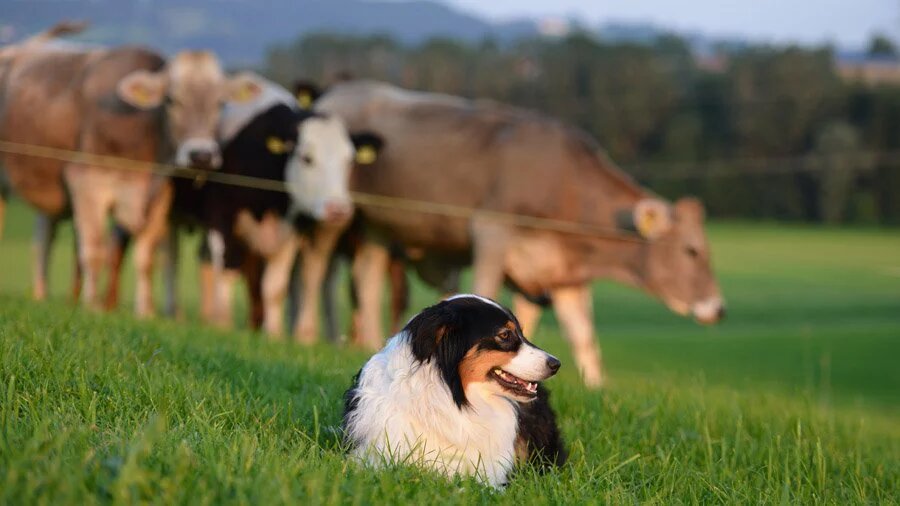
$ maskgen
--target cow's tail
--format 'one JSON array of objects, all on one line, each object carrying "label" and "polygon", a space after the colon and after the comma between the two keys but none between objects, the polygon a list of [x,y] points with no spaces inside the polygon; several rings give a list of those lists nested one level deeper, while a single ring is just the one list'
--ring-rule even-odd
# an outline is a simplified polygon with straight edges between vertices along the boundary
[{"label": "cow's tail", "polygon": [[60,37],[78,34],[82,32],[88,28],[89,23],[85,21],[69,21],[63,21],[42,32],[25,39],[21,44],[30,46],[35,45],[42,44]]}]

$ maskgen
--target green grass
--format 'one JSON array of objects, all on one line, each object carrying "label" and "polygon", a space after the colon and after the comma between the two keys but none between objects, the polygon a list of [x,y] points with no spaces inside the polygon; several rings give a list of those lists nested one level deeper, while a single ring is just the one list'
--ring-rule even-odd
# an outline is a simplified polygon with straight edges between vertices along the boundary
[{"label": "green grass", "polygon": [[[563,358],[564,368],[548,385],[573,457],[565,469],[539,477],[526,468],[501,494],[469,480],[447,480],[411,469],[370,470],[345,460],[338,443],[341,395],[367,354],[324,344],[310,348],[271,342],[247,331],[220,332],[197,325],[193,253],[188,247],[182,281],[187,321],[134,321],[125,309],[111,316],[86,313],[68,303],[71,236],[65,232],[55,254],[52,301],[41,304],[29,302],[29,213],[17,203],[7,216],[7,234],[0,243],[0,503],[291,503],[302,504],[443,503],[566,504],[591,503],[897,503],[900,490],[900,235],[895,231],[826,229],[768,224],[714,224],[710,230],[717,267],[730,312],[728,321],[717,327],[700,327],[673,315],[647,296],[604,283],[596,288],[597,325],[612,383],[604,392],[584,391],[553,317],[547,314],[534,340]],[[416,285],[415,306],[433,302],[434,294]]]}]

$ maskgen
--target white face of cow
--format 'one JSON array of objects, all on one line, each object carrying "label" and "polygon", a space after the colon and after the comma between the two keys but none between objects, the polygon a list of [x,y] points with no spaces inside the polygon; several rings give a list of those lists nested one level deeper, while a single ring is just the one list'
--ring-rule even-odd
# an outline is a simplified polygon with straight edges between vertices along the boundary
[{"label": "white face of cow", "polygon": [[286,169],[286,181],[296,209],[321,221],[337,223],[345,223],[352,217],[353,206],[349,191],[349,180],[354,160],[355,150],[350,137],[342,121],[335,117],[312,116],[299,124],[296,148],[289,159]]},{"label": "white face of cow", "polygon": [[215,134],[224,102],[246,102],[254,99],[262,92],[261,79],[247,72],[231,78],[226,77],[217,58],[212,53],[205,51],[184,51],[172,58],[164,68],[156,72],[140,70],[131,73],[121,80],[118,87],[119,96],[126,102],[140,109],[147,110],[163,106],[170,140],[175,145],[175,163],[182,166],[191,166],[202,169],[217,169],[221,164],[221,155]]}]

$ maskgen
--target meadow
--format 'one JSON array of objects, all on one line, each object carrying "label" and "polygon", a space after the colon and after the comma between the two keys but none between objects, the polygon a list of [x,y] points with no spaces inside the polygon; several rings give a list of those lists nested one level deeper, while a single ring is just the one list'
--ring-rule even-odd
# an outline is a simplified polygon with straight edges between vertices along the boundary
[{"label": "meadow", "polygon": [[[894,504],[900,499],[900,234],[896,230],[823,228],[797,225],[712,222],[709,228],[715,264],[730,313],[725,323],[705,328],[676,316],[644,294],[602,282],[595,289],[596,320],[610,383],[602,392],[583,389],[553,315],[546,314],[533,340],[563,359],[563,370],[547,383],[572,455],[568,466],[542,476],[524,467],[505,491],[495,491],[466,479],[447,480],[408,467],[373,471],[346,460],[340,446],[341,395],[368,354],[326,343],[310,347],[271,341],[247,330],[221,331],[200,326],[196,314],[195,236],[184,246],[181,288],[185,311],[179,320],[137,321],[128,314],[132,276],[127,276],[123,309],[108,315],[79,310],[68,299],[72,258],[71,228],[66,226],[54,253],[51,300],[43,304],[29,301],[31,214],[20,202],[7,213],[5,234],[0,243],[0,504],[182,503],[301,504],[429,504],[757,503]],[[416,284],[413,309],[435,302],[436,294]]]}]

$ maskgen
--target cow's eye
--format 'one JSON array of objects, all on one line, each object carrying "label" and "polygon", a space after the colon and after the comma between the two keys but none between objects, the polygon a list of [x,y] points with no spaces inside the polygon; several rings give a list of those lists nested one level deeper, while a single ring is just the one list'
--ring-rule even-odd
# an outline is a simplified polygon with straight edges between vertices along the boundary
[{"label": "cow's eye", "polygon": [[692,246],[686,246],[685,251],[690,257],[695,258],[699,256],[699,253],[697,249]]},{"label": "cow's eye", "polygon": [[301,160],[303,164],[308,165],[313,165],[313,160],[314,162],[312,155],[311,155],[307,153],[301,155]]}]

